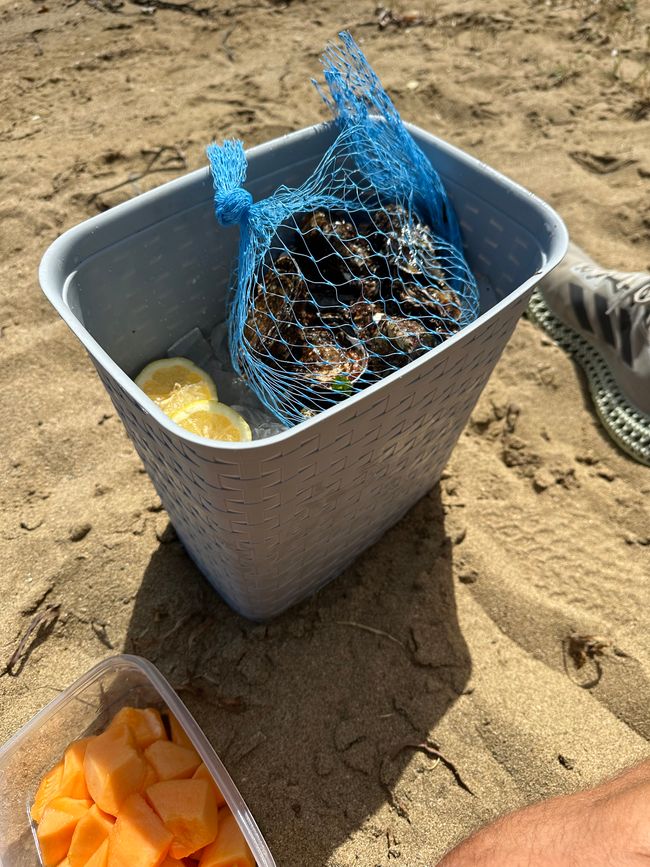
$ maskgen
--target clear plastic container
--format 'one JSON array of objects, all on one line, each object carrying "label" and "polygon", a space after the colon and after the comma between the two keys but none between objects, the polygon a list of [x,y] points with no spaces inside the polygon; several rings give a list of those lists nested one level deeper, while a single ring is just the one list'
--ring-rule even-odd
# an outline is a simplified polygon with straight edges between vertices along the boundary
[{"label": "clear plastic container", "polygon": [[275,861],[248,808],[227,771],[193,717],[160,672],[148,661],[135,656],[119,655],[98,664],[38,713],[0,749],[0,867],[34,867],[41,862],[35,840],[35,831],[29,812],[36,791],[42,777],[63,755],[66,748],[73,740],[102,731],[120,708],[125,706],[166,708],[177,718],[213,777],[244,834],[259,867],[275,867]]}]

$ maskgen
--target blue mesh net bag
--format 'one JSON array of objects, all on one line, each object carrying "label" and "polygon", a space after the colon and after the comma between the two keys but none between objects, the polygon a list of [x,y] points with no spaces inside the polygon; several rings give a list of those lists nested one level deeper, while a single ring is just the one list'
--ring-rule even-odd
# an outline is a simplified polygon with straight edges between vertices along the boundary
[{"label": "blue mesh net bag", "polygon": [[246,173],[246,159],[241,141],[210,145],[207,151],[214,183],[216,217],[222,225],[240,224],[240,249],[228,309],[230,354],[235,370],[242,375],[260,400],[285,424],[295,424],[403,367],[473,321],[478,313],[477,285],[464,258],[459,225],[439,176],[415,142],[358,46],[348,33],[342,33],[341,42],[328,47],[323,57],[328,94],[317,88],[333,112],[339,133],[311,176],[298,188],[279,187],[269,198],[255,202],[242,186]]}]

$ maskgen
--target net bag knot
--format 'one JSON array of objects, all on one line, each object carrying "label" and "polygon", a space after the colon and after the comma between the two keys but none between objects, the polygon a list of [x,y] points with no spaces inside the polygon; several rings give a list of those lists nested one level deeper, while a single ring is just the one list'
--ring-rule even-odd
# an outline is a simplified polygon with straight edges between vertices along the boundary
[{"label": "net bag knot", "polygon": [[225,226],[239,224],[247,219],[253,202],[252,195],[240,185],[245,181],[247,164],[242,141],[225,141],[220,148],[214,145],[208,146],[207,153],[210,164],[215,192],[214,198],[215,214],[219,223]]},{"label": "net bag knot", "polygon": [[220,193],[215,195],[215,211],[217,218],[221,225],[231,225],[241,223],[247,215],[253,200],[251,194],[243,188],[240,187],[225,193]]}]

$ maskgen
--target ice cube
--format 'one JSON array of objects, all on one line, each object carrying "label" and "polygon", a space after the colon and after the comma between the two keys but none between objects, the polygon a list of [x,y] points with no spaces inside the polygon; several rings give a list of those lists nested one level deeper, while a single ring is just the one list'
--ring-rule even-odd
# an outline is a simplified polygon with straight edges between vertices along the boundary
[{"label": "ice cube", "polygon": [[232,406],[237,405],[252,409],[258,409],[261,405],[258,399],[248,386],[242,377],[232,372],[226,371],[222,371],[215,378],[220,401]]},{"label": "ice cube", "polygon": [[213,357],[213,353],[210,345],[203,335],[199,328],[195,327],[170,346],[167,352],[167,357],[182,357],[187,358],[200,367],[204,369]]},{"label": "ice cube", "polygon": [[285,431],[287,427],[277,419],[273,418],[272,420],[268,420],[251,428],[253,440],[257,440],[262,439],[276,435]]},{"label": "ice cube", "polygon": [[231,369],[231,364],[228,343],[228,324],[226,320],[217,324],[212,330],[210,337],[210,344],[214,356],[223,369]]},{"label": "ice cube", "polygon": [[264,438],[278,434],[288,429],[286,425],[281,422],[274,416],[260,403],[256,407],[250,402],[245,405],[234,405],[232,408],[246,419],[251,429],[254,440]]}]

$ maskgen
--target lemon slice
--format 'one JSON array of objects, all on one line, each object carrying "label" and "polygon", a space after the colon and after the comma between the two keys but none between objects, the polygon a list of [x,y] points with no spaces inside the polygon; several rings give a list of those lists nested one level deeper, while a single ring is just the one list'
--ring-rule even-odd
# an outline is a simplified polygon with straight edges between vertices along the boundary
[{"label": "lemon slice", "polygon": [[201,400],[185,407],[172,416],[172,420],[186,430],[197,435],[211,439],[232,442],[238,442],[251,441],[252,437],[250,428],[246,421],[236,412],[228,406],[215,400]]},{"label": "lemon slice", "polygon": [[217,388],[210,376],[188,359],[177,357],[158,360],[147,365],[135,379],[135,383],[170,417],[192,403],[202,400],[217,400]]}]

